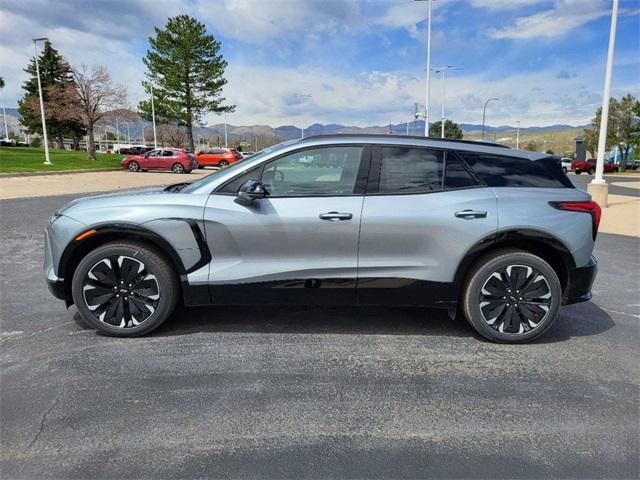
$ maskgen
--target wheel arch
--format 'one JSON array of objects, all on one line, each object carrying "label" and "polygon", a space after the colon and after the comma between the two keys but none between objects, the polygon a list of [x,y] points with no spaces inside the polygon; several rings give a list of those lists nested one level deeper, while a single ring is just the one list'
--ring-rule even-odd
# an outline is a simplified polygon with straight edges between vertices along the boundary
[{"label": "wheel arch", "polygon": [[569,273],[575,266],[575,261],[570,250],[561,240],[549,233],[533,229],[513,229],[499,232],[481,240],[468,250],[463,259],[459,264],[454,277],[454,284],[461,288],[467,276],[477,261],[489,253],[502,249],[513,248],[525,251],[538,256],[550,264],[558,276],[563,292],[568,284]]},{"label": "wheel arch", "polygon": [[118,224],[99,225],[87,228],[87,231],[96,230],[93,234],[79,240],[74,240],[68,244],[61,255],[58,267],[58,275],[64,279],[64,294],[67,307],[74,303],[71,293],[71,285],[73,276],[78,265],[84,256],[94,249],[112,241],[134,240],[148,244],[164,257],[174,269],[178,282],[182,285],[184,276],[188,273],[179,255],[170,243],[161,236],[154,232],[135,224],[117,223]]}]

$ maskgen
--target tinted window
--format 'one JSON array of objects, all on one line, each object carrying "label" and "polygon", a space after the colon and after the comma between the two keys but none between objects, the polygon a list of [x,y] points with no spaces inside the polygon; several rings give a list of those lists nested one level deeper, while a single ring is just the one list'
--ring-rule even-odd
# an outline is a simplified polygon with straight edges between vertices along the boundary
[{"label": "tinted window", "polygon": [[519,158],[462,153],[464,160],[487,185],[497,187],[533,187],[548,188],[573,187],[569,179],[563,174],[558,161],[550,157],[535,161]]},{"label": "tinted window", "polygon": [[224,150],[217,149],[215,150],[210,150],[206,153],[211,154],[224,154],[227,152]]},{"label": "tinted window", "polygon": [[449,154],[448,153],[446,161],[445,188],[450,189],[463,188],[475,186],[478,184],[473,177],[453,155]]},{"label": "tinted window", "polygon": [[165,150],[162,152],[162,156],[167,157],[169,157],[174,156],[174,152],[170,150]]},{"label": "tinted window", "polygon": [[284,156],[269,163],[265,166],[261,180],[265,185],[272,196],[329,196],[353,194],[361,158],[363,147],[359,146],[337,146],[303,150]]},{"label": "tinted window", "polygon": [[383,147],[379,189],[380,193],[422,193],[442,189],[442,175],[443,155],[442,151],[421,148],[403,147]]}]

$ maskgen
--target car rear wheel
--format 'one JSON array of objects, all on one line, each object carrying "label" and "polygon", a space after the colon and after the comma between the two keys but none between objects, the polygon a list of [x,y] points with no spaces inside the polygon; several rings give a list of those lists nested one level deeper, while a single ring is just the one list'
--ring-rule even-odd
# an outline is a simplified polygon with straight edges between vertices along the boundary
[{"label": "car rear wheel", "polygon": [[563,172],[564,172],[566,175],[568,171],[566,167],[562,167]]},{"label": "car rear wheel", "polygon": [[180,163],[175,163],[172,167],[172,172],[178,174],[184,173],[185,170],[183,165]]},{"label": "car rear wheel", "polygon": [[593,175],[594,171],[595,171],[593,167],[590,167],[587,171],[587,172],[589,175]]},{"label": "car rear wheel", "polygon": [[502,250],[489,255],[479,261],[469,275],[463,291],[462,304],[464,314],[468,322],[480,335],[494,342],[507,343],[525,343],[537,338],[549,329],[555,320],[561,303],[562,291],[558,276],[550,265],[538,256],[519,250]]},{"label": "car rear wheel", "polygon": [[172,313],[178,300],[179,288],[174,271],[170,265],[159,253],[143,244],[135,242],[112,242],[99,247],[88,254],[81,260],[73,276],[72,283],[72,297],[83,319],[93,328],[111,336],[128,337],[140,336],[153,330],[163,323]]},{"label": "car rear wheel", "polygon": [[128,170],[132,172],[138,172],[140,169],[139,163],[136,161],[131,161],[128,165]]},{"label": "car rear wheel", "polygon": [[229,165],[229,162],[225,160],[220,160],[218,164],[219,167],[221,168],[225,167]]}]

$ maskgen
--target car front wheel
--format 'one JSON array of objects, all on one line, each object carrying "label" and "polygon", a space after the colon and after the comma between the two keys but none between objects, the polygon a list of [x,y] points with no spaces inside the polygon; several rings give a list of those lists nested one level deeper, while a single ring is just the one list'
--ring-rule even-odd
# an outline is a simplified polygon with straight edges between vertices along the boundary
[{"label": "car front wheel", "polygon": [[87,254],[79,263],[73,276],[71,289],[74,302],[84,320],[95,329],[111,336],[128,337],[140,336],[152,331],[164,322],[172,313],[177,303],[179,288],[172,266],[158,253],[144,244],[134,242],[112,242],[101,246]]},{"label": "car front wheel", "polygon": [[549,329],[555,320],[561,303],[562,291],[559,279],[552,267],[540,257],[520,250],[502,250],[486,256],[477,263],[469,275],[463,291],[462,304],[464,314],[468,322],[480,335],[494,342],[507,343],[525,343],[537,338]]},{"label": "car front wheel", "polygon": [[131,161],[128,165],[128,170],[132,172],[138,172],[140,169],[139,163],[135,161]]},{"label": "car front wheel", "polygon": [[218,164],[219,167],[222,168],[223,168],[229,165],[229,162],[225,160],[220,160]]},{"label": "car front wheel", "polygon": [[587,171],[587,172],[589,175],[593,175],[594,171],[595,171],[593,167],[590,167]]}]

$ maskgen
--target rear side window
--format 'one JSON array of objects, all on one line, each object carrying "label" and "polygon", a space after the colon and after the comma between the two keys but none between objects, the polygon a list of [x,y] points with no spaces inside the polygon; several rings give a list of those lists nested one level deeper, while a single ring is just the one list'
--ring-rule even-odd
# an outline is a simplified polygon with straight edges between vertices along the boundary
[{"label": "rear side window", "polygon": [[488,186],[497,187],[525,187],[554,188],[573,187],[569,179],[564,175],[560,166],[556,160],[550,157],[534,161],[526,159],[511,157],[472,154],[467,152],[461,152],[460,154],[471,168]]},{"label": "rear side window", "polygon": [[383,147],[380,174],[379,193],[384,194],[413,193],[424,193],[442,189],[443,151],[410,147]]},{"label": "rear side window", "polygon": [[465,168],[460,161],[458,161],[452,154],[448,154],[446,161],[445,186],[446,189],[468,188],[469,187],[477,186],[477,182],[469,172]]}]

